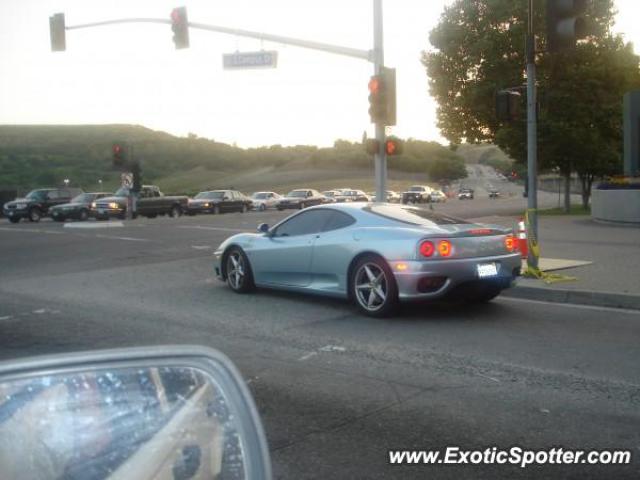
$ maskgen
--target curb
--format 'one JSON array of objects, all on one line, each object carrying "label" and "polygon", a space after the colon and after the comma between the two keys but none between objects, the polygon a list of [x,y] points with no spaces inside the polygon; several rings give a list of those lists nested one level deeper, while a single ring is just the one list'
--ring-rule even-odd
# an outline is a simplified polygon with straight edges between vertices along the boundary
[{"label": "curb", "polygon": [[564,303],[634,310],[640,310],[640,296],[634,295],[590,291],[558,289],[524,286],[517,286],[503,291],[501,295],[507,297],[551,302],[556,303]]}]

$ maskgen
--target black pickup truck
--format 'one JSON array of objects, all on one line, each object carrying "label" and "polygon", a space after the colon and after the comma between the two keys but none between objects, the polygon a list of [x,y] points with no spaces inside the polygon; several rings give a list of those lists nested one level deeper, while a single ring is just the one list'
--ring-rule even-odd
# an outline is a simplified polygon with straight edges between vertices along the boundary
[{"label": "black pickup truck", "polygon": [[[153,218],[159,215],[169,215],[173,217],[179,217],[188,208],[188,197],[184,196],[166,196],[161,192],[157,186],[147,185],[143,185],[140,191],[136,203],[135,215],[145,216],[149,218]],[[91,208],[91,214],[98,219],[107,219],[113,217],[124,219],[126,214],[129,192],[128,188],[122,187],[112,196],[99,199],[92,203]]]},{"label": "black pickup truck", "polygon": [[8,202],[3,206],[3,214],[13,223],[18,223],[21,218],[26,218],[33,222],[38,222],[43,217],[49,215],[49,209],[57,205],[68,203],[75,196],[82,193],[82,190],[75,188],[50,188],[34,190],[29,193],[23,198],[18,198],[14,201]]}]

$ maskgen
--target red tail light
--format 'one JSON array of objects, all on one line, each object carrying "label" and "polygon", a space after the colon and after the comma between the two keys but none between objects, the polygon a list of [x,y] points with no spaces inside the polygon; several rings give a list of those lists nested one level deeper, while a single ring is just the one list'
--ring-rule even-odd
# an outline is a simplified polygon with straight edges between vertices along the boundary
[{"label": "red tail light", "polygon": [[421,255],[425,257],[430,257],[434,254],[435,250],[435,247],[433,243],[429,241],[425,241],[420,244],[419,249]]},{"label": "red tail light", "polygon": [[438,244],[438,252],[441,257],[448,257],[450,256],[452,252],[452,248],[451,243],[447,240],[440,240]]},{"label": "red tail light", "polygon": [[517,249],[517,245],[513,236],[514,235],[507,235],[505,238],[504,243],[506,248],[508,252],[513,252]]}]

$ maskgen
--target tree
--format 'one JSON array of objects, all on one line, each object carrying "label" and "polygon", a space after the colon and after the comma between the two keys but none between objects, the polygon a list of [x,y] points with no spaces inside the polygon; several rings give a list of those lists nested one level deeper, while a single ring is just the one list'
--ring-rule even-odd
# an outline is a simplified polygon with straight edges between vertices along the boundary
[{"label": "tree", "polygon": [[[622,119],[622,96],[628,90],[640,85],[638,58],[621,38],[611,33],[614,13],[612,0],[589,1],[586,16],[592,28],[590,37],[580,42],[574,50],[558,54],[537,54],[539,91],[541,104],[539,122],[539,167],[546,170],[557,166],[566,177],[576,171],[583,182],[583,201],[588,201],[591,183],[596,176],[614,172],[621,161],[620,123]],[[457,144],[464,140],[469,143],[494,142],[518,161],[524,163],[526,158],[526,109],[523,101],[520,118],[511,124],[501,124],[495,116],[495,95],[498,90],[524,85],[526,80],[524,42],[527,16],[527,2],[516,0],[458,0],[445,9],[438,25],[431,31],[430,41],[436,51],[423,52],[422,60],[430,80],[430,91],[438,104],[438,127],[450,142]],[[538,33],[542,34],[544,11],[539,7],[534,14]],[[544,35],[539,35],[542,41],[537,50],[544,51]]]}]

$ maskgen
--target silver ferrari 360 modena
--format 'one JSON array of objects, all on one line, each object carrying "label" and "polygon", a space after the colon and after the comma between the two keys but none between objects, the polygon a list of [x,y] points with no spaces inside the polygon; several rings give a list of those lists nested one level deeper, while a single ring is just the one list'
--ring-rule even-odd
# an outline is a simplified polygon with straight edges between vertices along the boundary
[{"label": "silver ferrari 360 modena", "polygon": [[513,284],[520,272],[521,260],[512,231],[503,227],[470,223],[429,210],[411,206],[383,203],[339,203],[308,208],[288,217],[273,227],[261,223],[257,233],[237,234],[225,240],[215,252],[215,274],[235,292],[246,293],[257,287],[306,292],[351,299],[363,313],[374,316],[390,315],[399,302],[436,299],[446,296],[468,302],[487,302]]}]

